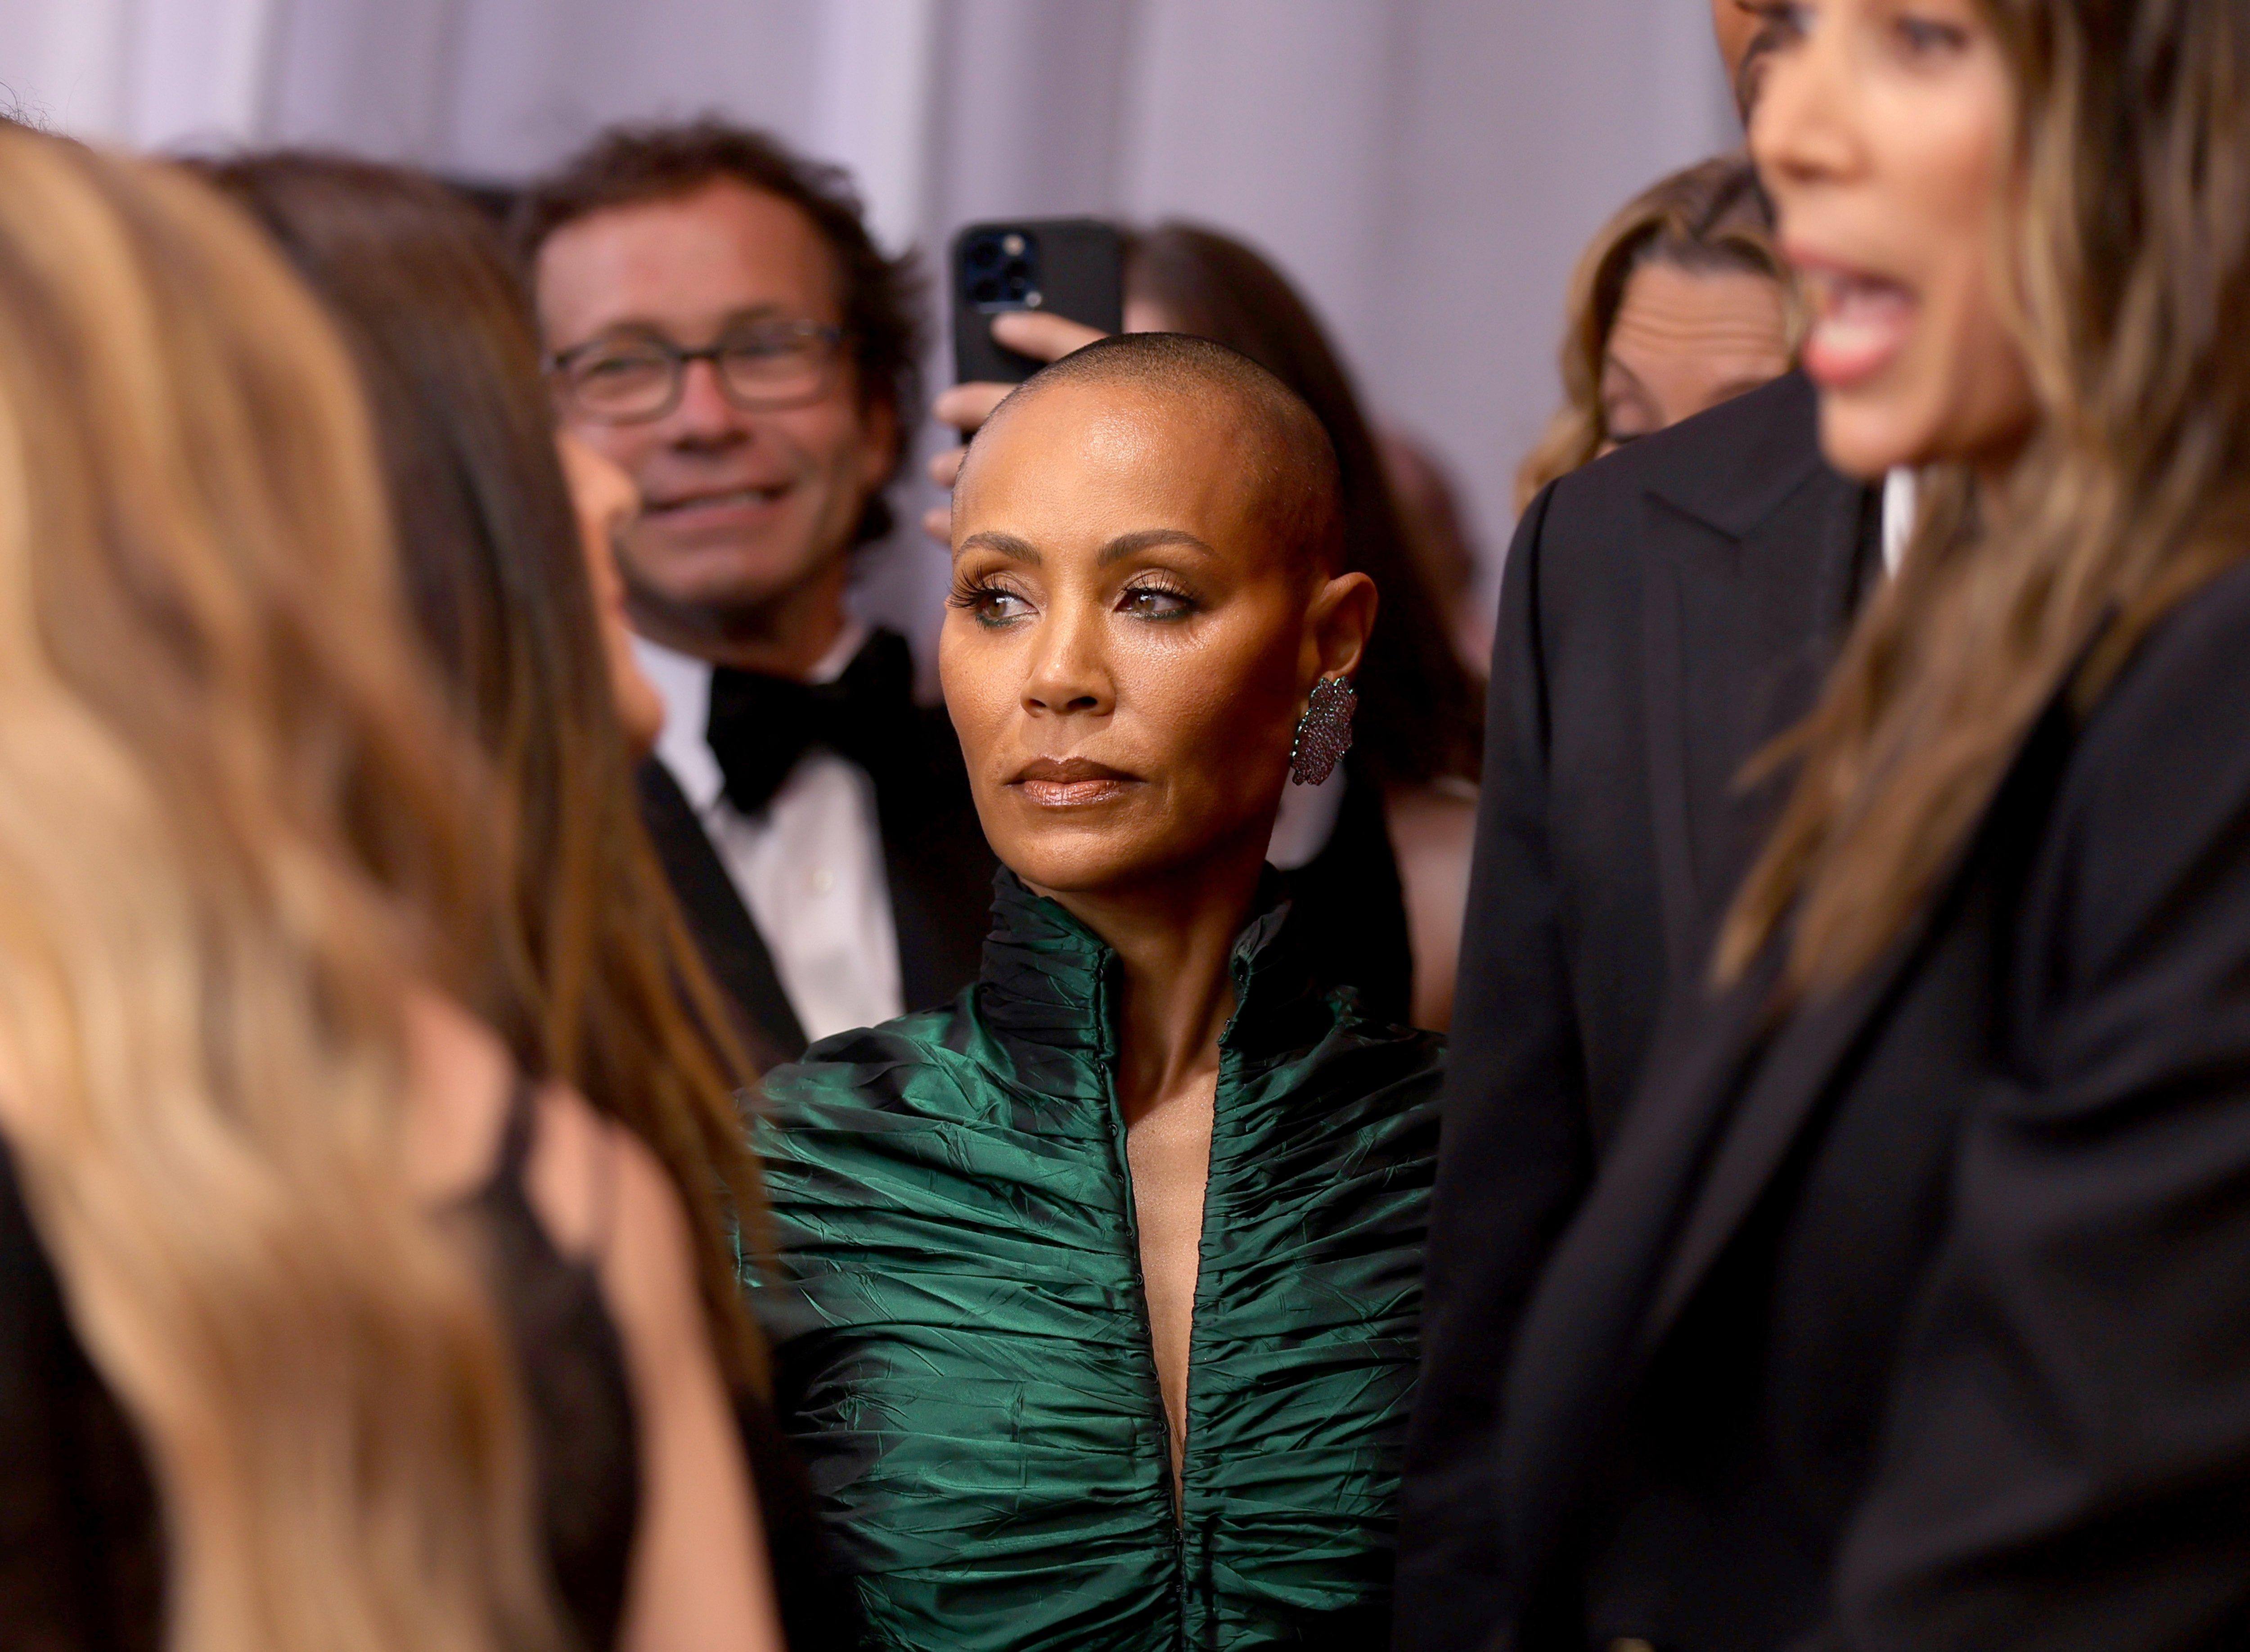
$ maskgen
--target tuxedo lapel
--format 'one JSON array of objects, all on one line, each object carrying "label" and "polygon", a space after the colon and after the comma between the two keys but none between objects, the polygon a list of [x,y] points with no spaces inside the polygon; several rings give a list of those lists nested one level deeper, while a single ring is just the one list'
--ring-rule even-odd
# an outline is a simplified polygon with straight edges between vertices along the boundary
[{"label": "tuxedo lapel", "polygon": [[1725,467],[1654,478],[1642,499],[1645,567],[1642,616],[1651,795],[1669,978],[1692,982],[1704,972],[1712,927],[1759,845],[1774,801],[1770,787],[1745,792],[1738,779],[1748,759],[1809,711],[1852,609],[1860,569],[1871,551],[1877,511],[1870,491],[1829,471],[1802,438],[1812,416],[1808,392],[1778,397],[1761,439],[1744,442]]},{"label": "tuxedo lapel", "polygon": [[905,1009],[911,1012],[948,1000],[978,976],[997,864],[975,812],[956,737],[944,710],[916,708],[910,738],[901,743],[895,758],[873,771]]},{"label": "tuxedo lapel", "polygon": [[737,1030],[746,1040],[751,1058],[761,1069],[802,1056],[808,1041],[779,981],[770,954],[689,801],[661,759],[644,759],[636,774],[643,818],[687,925],[715,982],[739,1013]]}]

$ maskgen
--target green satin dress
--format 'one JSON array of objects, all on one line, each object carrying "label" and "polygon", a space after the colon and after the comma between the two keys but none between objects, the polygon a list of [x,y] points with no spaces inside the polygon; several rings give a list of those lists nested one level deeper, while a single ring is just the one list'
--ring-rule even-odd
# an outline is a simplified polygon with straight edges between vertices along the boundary
[{"label": "green satin dress", "polygon": [[751,1291],[775,1343],[780,1405],[861,1591],[874,1648],[956,1651],[1382,1647],[1387,1641],[1396,1492],[1417,1348],[1422,1255],[1437,1142],[1440,1040],[1363,1020],[1351,994],[1323,992],[1305,973],[1273,885],[1231,958],[1239,1006],[1224,1037],[1191,1351],[1183,1499],[1176,1512],[1164,1418],[1144,1307],[1122,1122],[1113,1098],[1116,959],[1089,930],[1003,871],[981,979],[951,1006],[830,1039],[769,1079],[756,1140],[765,1162],[778,1261]]}]

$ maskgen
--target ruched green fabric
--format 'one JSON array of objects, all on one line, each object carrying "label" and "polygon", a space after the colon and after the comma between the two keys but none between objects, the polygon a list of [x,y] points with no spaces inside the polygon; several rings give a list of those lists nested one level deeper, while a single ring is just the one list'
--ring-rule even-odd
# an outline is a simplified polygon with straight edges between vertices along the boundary
[{"label": "ruched green fabric", "polygon": [[765,1161],[778,1261],[751,1294],[773,1338],[783,1413],[859,1583],[874,1647],[935,1652],[1383,1646],[1387,1639],[1395,1497],[1417,1344],[1422,1249],[1437,1140],[1438,1039],[1368,1023],[1349,993],[1323,993],[1304,974],[1273,889],[1231,959],[1239,1005],[1224,1039],[1191,1344],[1184,1496],[1176,1517],[1164,1421],[1145,1315],[1122,1125],[1112,1095],[1115,959],[1091,932],[1003,871],[981,980],[951,1006],[828,1040],[770,1078],[756,1139]]}]

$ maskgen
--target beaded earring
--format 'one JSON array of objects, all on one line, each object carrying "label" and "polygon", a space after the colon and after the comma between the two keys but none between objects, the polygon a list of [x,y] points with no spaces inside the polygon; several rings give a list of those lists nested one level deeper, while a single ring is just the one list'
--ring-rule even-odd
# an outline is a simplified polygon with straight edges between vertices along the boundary
[{"label": "beaded earring", "polygon": [[1356,691],[1348,679],[1324,678],[1316,684],[1295,730],[1290,755],[1292,784],[1318,785],[1326,781],[1351,745]]}]

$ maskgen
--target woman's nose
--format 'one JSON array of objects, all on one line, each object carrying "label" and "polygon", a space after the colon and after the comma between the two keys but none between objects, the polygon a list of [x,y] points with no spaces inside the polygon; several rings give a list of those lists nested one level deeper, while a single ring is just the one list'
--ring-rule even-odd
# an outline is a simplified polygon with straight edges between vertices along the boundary
[{"label": "woman's nose", "polygon": [[1046,715],[1104,715],[1114,706],[1115,687],[1101,653],[1100,618],[1073,604],[1062,604],[1051,610],[1039,627],[1035,654],[1022,692],[1025,710]]},{"label": "woman's nose", "polygon": [[1763,179],[1784,219],[1785,234],[1789,196],[1793,189],[1843,178],[1857,166],[1861,153],[1855,126],[1859,107],[1842,18],[1836,15],[1849,9],[1849,0],[1819,8],[1802,38],[1791,49],[1776,52],[1762,67],[1758,96],[1750,121],[1750,147]]}]

